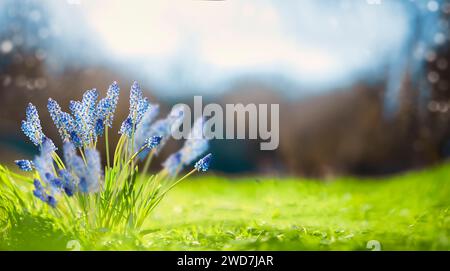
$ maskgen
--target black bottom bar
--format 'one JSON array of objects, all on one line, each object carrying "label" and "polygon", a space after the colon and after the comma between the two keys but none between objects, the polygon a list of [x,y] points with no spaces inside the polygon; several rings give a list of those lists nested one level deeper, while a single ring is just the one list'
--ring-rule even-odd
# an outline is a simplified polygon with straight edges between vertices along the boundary
[{"label": "black bottom bar", "polygon": [[406,268],[422,264],[432,265],[444,264],[449,260],[450,252],[320,252],[268,251],[243,252],[237,251],[230,252],[206,251],[185,252],[181,251],[134,252],[128,251],[116,252],[94,251],[92,252],[0,252],[0,257],[3,265],[10,261],[20,270],[25,265],[50,269],[57,266],[66,267],[92,268],[97,266],[103,269],[107,267],[117,267],[121,266],[127,268],[138,267],[142,270],[156,270],[162,267],[166,270],[311,270],[311,266],[321,269],[325,267],[335,269],[339,267],[362,270],[376,267],[380,270],[395,266]]}]

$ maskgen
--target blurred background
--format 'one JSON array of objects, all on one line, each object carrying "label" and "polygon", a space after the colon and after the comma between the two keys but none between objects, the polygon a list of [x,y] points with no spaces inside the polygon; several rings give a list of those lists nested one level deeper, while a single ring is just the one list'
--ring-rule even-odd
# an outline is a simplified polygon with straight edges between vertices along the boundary
[{"label": "blurred background", "polygon": [[[66,110],[70,99],[79,99],[85,90],[96,87],[103,96],[112,81],[117,80],[122,90],[114,130],[118,128],[128,109],[128,91],[133,80],[138,80],[150,99],[160,104],[163,116],[175,103],[192,104],[194,95],[202,95],[205,103],[280,103],[280,147],[273,151],[260,151],[258,140],[212,140],[211,149],[215,156],[213,170],[228,174],[291,175],[311,176],[325,178],[340,175],[381,175],[428,166],[444,161],[450,156],[449,22],[450,2],[441,0],[382,0],[222,1],[185,0],[181,1],[51,0],[0,0],[0,162],[10,165],[14,159],[31,158],[36,150],[20,131],[20,121],[24,118],[26,105],[31,101],[38,107],[45,131],[57,144],[61,143],[45,107],[48,97],[56,98]],[[161,155],[161,160],[183,142],[172,142]]]}]

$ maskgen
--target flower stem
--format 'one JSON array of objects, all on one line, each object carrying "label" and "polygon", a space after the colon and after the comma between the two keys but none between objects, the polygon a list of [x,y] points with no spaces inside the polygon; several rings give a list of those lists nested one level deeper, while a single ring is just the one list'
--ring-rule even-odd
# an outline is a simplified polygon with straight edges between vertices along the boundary
[{"label": "flower stem", "polygon": [[83,160],[86,166],[87,166],[87,162],[83,151],[81,147],[80,146],[79,150],[81,154]]},{"label": "flower stem", "polygon": [[110,162],[109,147],[108,130],[108,126],[106,126],[105,129],[105,143],[106,153],[107,163],[107,167],[110,168]]},{"label": "flower stem", "polygon": [[148,147],[144,146],[140,148],[140,150],[133,154],[128,161],[126,165],[127,166],[131,163],[133,162],[134,158],[147,148]]},{"label": "flower stem", "polygon": [[63,163],[61,159],[56,152],[53,152],[52,155],[52,157],[60,169],[65,169],[64,163]]},{"label": "flower stem", "polygon": [[118,165],[121,158],[122,152],[123,147],[126,136],[122,135],[119,139],[117,144],[116,147],[114,155],[114,162],[113,167],[117,166]]},{"label": "flower stem", "polygon": [[153,149],[150,153],[146,159],[143,169],[141,173],[141,181],[147,173],[149,167],[155,151],[155,149]]}]

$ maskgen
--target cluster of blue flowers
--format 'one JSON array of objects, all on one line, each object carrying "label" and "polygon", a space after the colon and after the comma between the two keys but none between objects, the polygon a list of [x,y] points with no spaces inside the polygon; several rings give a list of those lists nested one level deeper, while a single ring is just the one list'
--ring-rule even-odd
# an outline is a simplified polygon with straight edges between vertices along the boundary
[{"label": "cluster of blue flowers", "polygon": [[[101,191],[103,179],[103,171],[99,152],[95,148],[98,137],[103,136],[106,127],[111,128],[118,101],[120,89],[117,83],[113,82],[108,88],[106,96],[98,101],[99,94],[96,89],[87,90],[84,94],[81,101],[70,101],[69,107],[70,113],[64,112],[56,101],[50,98],[46,106],[63,142],[64,164],[56,153],[57,149],[51,140],[44,135],[36,107],[30,103],[26,110],[26,120],[22,121],[22,129],[25,135],[40,149],[40,154],[32,160],[16,160],[15,162],[20,169],[26,171],[36,170],[39,176],[34,181],[33,195],[52,206],[56,207],[58,195],[65,194],[70,197],[77,193],[93,193]],[[143,159],[152,151],[156,154],[169,139],[172,131],[180,127],[184,116],[182,107],[174,107],[166,118],[153,122],[159,112],[159,106],[152,104],[145,98],[138,83],[134,82],[131,88],[129,114],[120,127],[119,133],[135,144],[131,146],[131,153],[139,154],[139,158]],[[203,136],[203,124],[204,120],[200,118],[195,122],[192,130],[182,149],[173,154],[163,163],[164,171],[172,176],[177,175],[183,167],[190,164],[207,150],[208,142]],[[195,163],[195,171],[206,171],[211,161],[211,153]],[[81,155],[77,154],[77,147]]]},{"label": "cluster of blue flowers", "polygon": [[54,100],[49,98],[47,106],[48,110],[53,121],[58,130],[63,141],[70,141],[77,147],[84,147],[92,144],[96,141],[98,136],[102,136],[105,126],[112,127],[112,123],[115,110],[117,106],[120,89],[115,81],[108,89],[106,97],[102,99],[96,104],[99,95],[97,89],[92,89],[85,92],[81,101],[70,101],[69,108],[73,115],[62,111],[58,103]]}]

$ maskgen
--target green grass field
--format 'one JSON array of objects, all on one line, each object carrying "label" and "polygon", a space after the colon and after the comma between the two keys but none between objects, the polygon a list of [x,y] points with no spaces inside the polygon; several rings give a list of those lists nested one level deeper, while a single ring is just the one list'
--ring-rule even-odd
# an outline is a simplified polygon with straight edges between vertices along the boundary
[{"label": "green grass field", "polygon": [[24,216],[19,223],[8,229],[4,228],[1,234],[0,249],[15,250],[19,249],[68,250],[68,243],[82,250],[144,250],[372,250],[366,246],[373,242],[372,249],[388,250],[450,250],[450,164],[427,170],[409,173],[382,179],[359,179],[345,178],[324,182],[296,179],[258,179],[253,177],[233,180],[217,177],[191,178],[172,190],[146,223],[144,231],[133,234],[113,233],[100,230],[88,242],[84,241],[77,247],[77,236],[66,236],[56,229],[46,214]]}]

